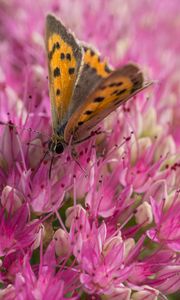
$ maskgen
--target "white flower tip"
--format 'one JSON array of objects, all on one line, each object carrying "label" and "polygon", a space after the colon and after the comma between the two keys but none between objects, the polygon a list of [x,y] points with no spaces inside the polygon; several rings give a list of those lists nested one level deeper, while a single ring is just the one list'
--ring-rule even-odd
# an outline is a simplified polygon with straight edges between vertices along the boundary
[{"label": "white flower tip", "polygon": [[56,255],[60,257],[61,256],[65,256],[70,254],[70,246],[67,231],[66,233],[63,229],[59,228],[61,229],[58,229],[55,233],[53,237],[55,244],[55,249]]},{"label": "white flower tip", "polygon": [[[39,231],[38,232],[35,240],[32,247],[34,251],[36,249],[37,249],[40,245],[42,238],[45,237],[45,229],[44,225],[41,224],[39,227]],[[37,219],[34,219],[33,222],[37,222]]]},{"label": "white flower tip", "polygon": [[137,209],[137,211],[135,215],[136,221],[139,224],[143,226],[145,226],[152,223],[153,219],[153,216],[151,206],[148,202],[145,202],[141,204]]},{"label": "white flower tip", "polygon": [[1,203],[2,205],[8,212],[13,213],[20,207],[21,207],[23,201],[23,197],[20,192],[10,186],[6,185],[8,186],[5,186],[2,192],[1,199]]},{"label": "white flower tip", "polygon": [[133,238],[128,238],[128,239],[124,241],[125,246],[124,255],[126,258],[128,255],[134,247],[135,246],[135,242]]},{"label": "white flower tip", "polygon": [[65,224],[67,228],[71,228],[70,227],[76,213],[77,215],[78,211],[83,210],[85,209],[79,204],[77,205],[75,206],[77,207],[72,206],[72,207],[67,208],[66,213],[66,219]]},{"label": "white flower tip", "polygon": [[113,237],[112,238],[107,240],[107,241],[104,245],[103,249],[103,253],[105,256],[108,252],[112,250],[114,246],[121,244],[123,242],[120,231],[119,234],[117,236]]},{"label": "white flower tip", "polygon": [[38,138],[36,139],[31,141],[31,145],[30,143],[29,148],[28,150],[30,151],[28,151],[30,164],[31,168],[35,168],[39,163],[43,156],[43,150],[42,141]]}]

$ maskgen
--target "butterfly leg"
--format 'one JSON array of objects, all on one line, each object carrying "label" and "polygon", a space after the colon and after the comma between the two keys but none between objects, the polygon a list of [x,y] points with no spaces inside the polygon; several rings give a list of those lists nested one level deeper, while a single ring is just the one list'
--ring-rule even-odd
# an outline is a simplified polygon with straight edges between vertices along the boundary
[{"label": "butterfly leg", "polygon": [[73,159],[77,159],[78,158],[78,154],[75,148],[73,146],[71,150],[71,155]]}]

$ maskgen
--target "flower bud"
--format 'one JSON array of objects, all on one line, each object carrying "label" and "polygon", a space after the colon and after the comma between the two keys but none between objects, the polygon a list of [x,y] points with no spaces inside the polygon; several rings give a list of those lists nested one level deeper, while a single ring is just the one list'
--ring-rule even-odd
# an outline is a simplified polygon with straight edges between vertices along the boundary
[{"label": "flower bud", "polygon": [[1,199],[1,203],[2,205],[8,212],[13,213],[19,208],[21,207],[23,200],[23,195],[18,191],[10,186],[5,186],[2,192]]},{"label": "flower bud", "polygon": [[78,210],[80,213],[81,208],[83,210],[85,209],[80,205],[79,204],[75,206],[77,207],[72,206],[72,207],[67,208],[66,213],[66,219],[65,223],[66,227],[70,228],[70,227],[75,215],[78,214]]},{"label": "flower bud", "polygon": [[105,255],[113,249],[113,247],[122,243],[123,242],[120,231],[117,236],[113,237],[110,239],[108,239],[104,245],[103,250],[103,254]]},{"label": "flower bud", "polygon": [[128,239],[124,241],[125,246],[124,257],[127,257],[129,253],[134,247],[135,246],[135,242],[133,238],[128,238]]},{"label": "flower bud", "polygon": [[38,138],[34,140],[33,140],[29,147],[28,152],[29,150],[29,159],[31,168],[35,168],[39,163],[43,156],[43,149],[41,140]]},{"label": "flower bud", "polygon": [[[45,235],[45,228],[42,224],[40,225],[39,226],[39,230],[36,236],[36,238],[32,246],[33,251],[34,250],[37,249],[40,245],[42,239]],[[36,222],[39,220],[35,219],[31,222],[31,224]]]},{"label": "flower bud", "polygon": [[153,216],[151,206],[148,202],[145,202],[141,204],[137,209],[137,211],[135,215],[136,221],[138,224],[142,224],[142,226],[145,226],[152,223],[153,219]]},{"label": "flower bud", "polygon": [[55,242],[55,251],[57,256],[68,256],[70,252],[70,246],[67,231],[66,233],[63,229],[59,228],[61,229],[58,229],[55,233],[53,238]]}]

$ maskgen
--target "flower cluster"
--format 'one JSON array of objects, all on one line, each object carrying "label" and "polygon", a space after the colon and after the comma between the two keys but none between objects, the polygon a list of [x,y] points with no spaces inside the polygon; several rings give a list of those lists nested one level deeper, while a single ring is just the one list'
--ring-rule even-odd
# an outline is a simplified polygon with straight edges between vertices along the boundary
[{"label": "flower cluster", "polygon": [[[179,153],[180,139],[179,129],[180,125],[179,90],[178,81],[179,75],[179,0],[169,1],[94,0],[40,1],[1,0],[0,7],[0,199],[0,298],[5,300],[24,299],[34,300],[43,299],[76,299],[149,300],[166,299],[170,295],[178,292],[180,284],[180,190],[180,157]],[[147,77],[154,80],[154,86],[142,92],[110,115],[100,124],[102,133],[76,146],[77,158],[72,157],[72,150],[69,146],[61,155],[57,155],[53,160],[50,179],[49,172],[52,157],[48,150],[47,142],[51,134],[51,123],[47,65],[44,42],[44,31],[45,17],[48,12],[53,13],[75,32],[79,39],[96,46],[101,52],[103,56],[107,56],[113,66],[117,67],[131,61],[138,63]]]}]

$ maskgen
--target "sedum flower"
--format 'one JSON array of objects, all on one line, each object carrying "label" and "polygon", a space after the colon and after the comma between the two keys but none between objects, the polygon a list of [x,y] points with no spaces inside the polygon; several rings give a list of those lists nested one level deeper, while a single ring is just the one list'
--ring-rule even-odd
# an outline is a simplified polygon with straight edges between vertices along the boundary
[{"label": "sedum flower", "polygon": [[164,202],[162,199],[162,201],[158,203],[152,198],[151,203],[154,215],[155,224],[154,228],[151,229],[147,231],[148,236],[154,241],[162,244],[164,243],[171,249],[178,252],[180,251],[180,246],[179,242],[180,238],[180,230],[179,226],[180,216],[179,217],[180,201],[179,202],[177,198],[174,198],[174,201],[167,211],[163,211],[163,206]]},{"label": "sedum flower", "polygon": [[100,294],[113,292],[115,288],[121,287],[121,283],[126,280],[131,271],[131,266],[126,266],[124,262],[124,245],[121,237],[119,233],[114,237],[107,238],[107,229],[104,223],[98,228],[96,224],[93,221],[91,228],[86,214],[83,209],[82,209],[79,215],[75,215],[75,220],[71,228],[71,243],[74,254],[80,266],[81,270],[80,280],[88,292]]},{"label": "sedum flower", "polygon": [[29,214],[28,210],[27,205],[22,205],[13,215],[9,213],[6,216],[5,212],[6,211],[2,208],[0,212],[0,217],[1,221],[0,228],[1,239],[0,240],[0,250],[1,256],[4,256],[17,251],[22,251],[22,249],[30,247],[34,248],[34,246],[33,246],[35,242],[38,238],[39,232],[41,229],[41,224],[40,220],[36,219],[32,220],[33,221],[28,220],[28,214]]}]

